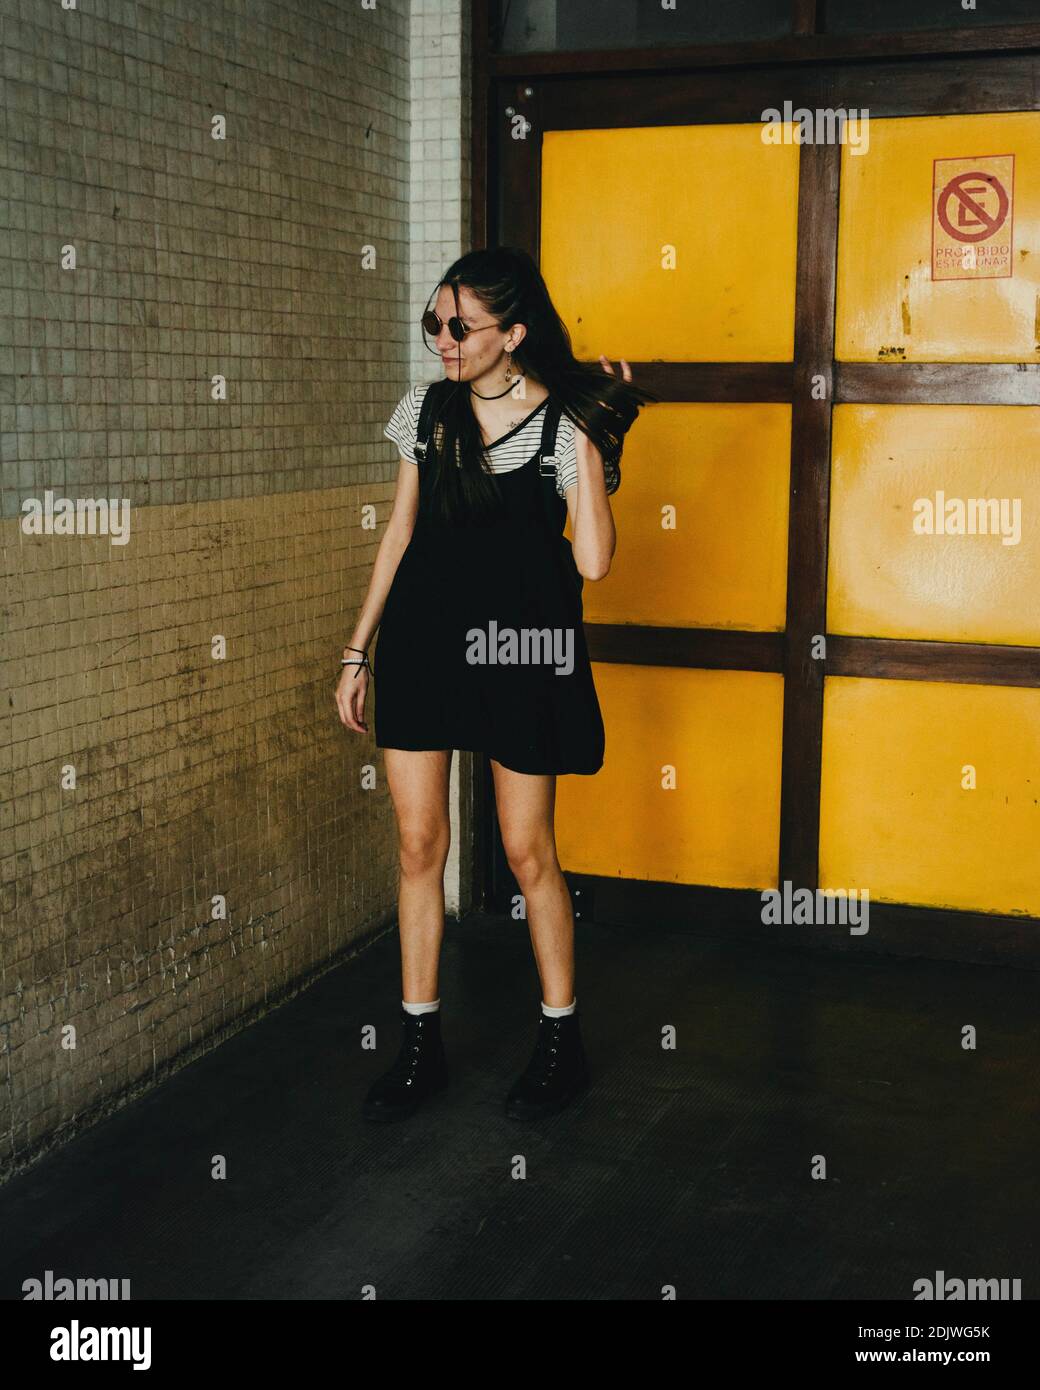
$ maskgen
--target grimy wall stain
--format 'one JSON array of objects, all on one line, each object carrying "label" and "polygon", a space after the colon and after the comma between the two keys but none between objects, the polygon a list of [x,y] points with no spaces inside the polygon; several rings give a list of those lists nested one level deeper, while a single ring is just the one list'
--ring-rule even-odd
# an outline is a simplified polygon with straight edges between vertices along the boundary
[{"label": "grimy wall stain", "polygon": [[[4,693],[0,713],[3,835],[0,850],[0,1174],[13,1169],[244,1024],[394,915],[397,883],[396,835],[379,750],[341,727],[332,702],[340,652],[355,620],[391,503],[397,462],[380,429],[408,382],[408,0],[361,5],[178,0],[152,7],[96,0],[79,10],[44,4],[5,17],[0,332]],[[57,499],[128,499],[130,534],[25,534],[22,503]],[[363,765],[375,765],[376,786],[363,789]],[[374,505],[377,526],[362,528],[364,505]]]}]

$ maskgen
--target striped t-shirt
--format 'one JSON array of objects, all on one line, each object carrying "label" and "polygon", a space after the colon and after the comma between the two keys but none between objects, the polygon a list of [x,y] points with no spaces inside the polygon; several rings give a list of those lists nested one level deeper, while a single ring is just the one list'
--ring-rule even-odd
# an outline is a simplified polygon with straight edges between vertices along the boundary
[{"label": "striped t-shirt", "polygon": [[[543,424],[544,408],[548,403],[548,398],[527,415],[524,421],[487,447],[493,473],[506,472],[524,465],[540,447]],[[421,404],[430,383],[413,386],[400,400],[383,432],[396,444],[402,457],[413,463],[417,463],[414,452]],[[567,415],[561,414],[558,427],[555,452],[557,460],[556,489],[561,498],[565,496],[566,490],[578,481],[574,423]],[[603,464],[607,495],[616,492],[620,484],[620,471],[617,459],[606,459]]]}]

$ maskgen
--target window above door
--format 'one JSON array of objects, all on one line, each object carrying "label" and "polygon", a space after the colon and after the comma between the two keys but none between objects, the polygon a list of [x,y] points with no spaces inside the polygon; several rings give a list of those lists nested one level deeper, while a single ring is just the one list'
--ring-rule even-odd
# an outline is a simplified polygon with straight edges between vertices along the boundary
[{"label": "window above door", "polygon": [[491,37],[495,51],[506,53],[555,52],[667,46],[780,38],[791,32],[792,0],[729,0],[722,5],[677,0],[675,9],[663,9],[660,0],[511,0],[493,0]]},{"label": "window above door", "polygon": [[555,53],[739,43],[782,39],[796,32],[822,34],[888,34],[910,31],[986,28],[1038,22],[1038,0],[989,0],[970,11],[951,0],[825,0],[767,0],[727,0],[723,5],[701,0],[675,0],[674,8],[666,8],[660,0],[505,0],[490,0],[490,50],[502,54]]}]

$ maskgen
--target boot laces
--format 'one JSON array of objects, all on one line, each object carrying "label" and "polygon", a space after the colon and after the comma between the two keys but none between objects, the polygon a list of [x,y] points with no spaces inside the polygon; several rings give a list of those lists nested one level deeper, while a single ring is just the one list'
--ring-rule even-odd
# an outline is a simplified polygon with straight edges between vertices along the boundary
[{"label": "boot laces", "polygon": [[407,1080],[419,1067],[423,1045],[421,1031],[416,1028],[408,1028],[406,1024],[406,1029],[399,1053],[387,1074],[387,1080],[402,1081]]},{"label": "boot laces", "polygon": [[550,1078],[559,1061],[559,1047],[561,1031],[556,1020],[552,1020],[543,1014],[537,1036],[533,1055],[527,1069],[528,1076]]}]

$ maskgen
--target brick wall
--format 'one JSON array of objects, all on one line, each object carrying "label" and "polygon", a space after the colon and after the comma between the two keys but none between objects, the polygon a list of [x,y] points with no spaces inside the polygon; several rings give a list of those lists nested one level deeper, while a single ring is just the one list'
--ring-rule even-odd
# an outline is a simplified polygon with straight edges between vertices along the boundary
[{"label": "brick wall", "polygon": [[[339,652],[356,618],[392,499],[397,457],[380,430],[415,371],[409,245],[428,228],[413,204],[415,135],[409,121],[409,0],[382,0],[371,10],[352,0],[169,0],[161,5],[92,0],[90,6],[21,5],[3,19],[4,128],[0,241],[0,434],[5,696],[0,716],[0,1173],[7,1173],[238,1029],[395,916],[397,879],[396,834],[379,751],[341,728],[332,704]],[[23,502],[128,499],[129,536],[25,533]],[[459,159],[458,106],[444,167]],[[461,10],[447,6],[440,18],[458,34]]]}]

